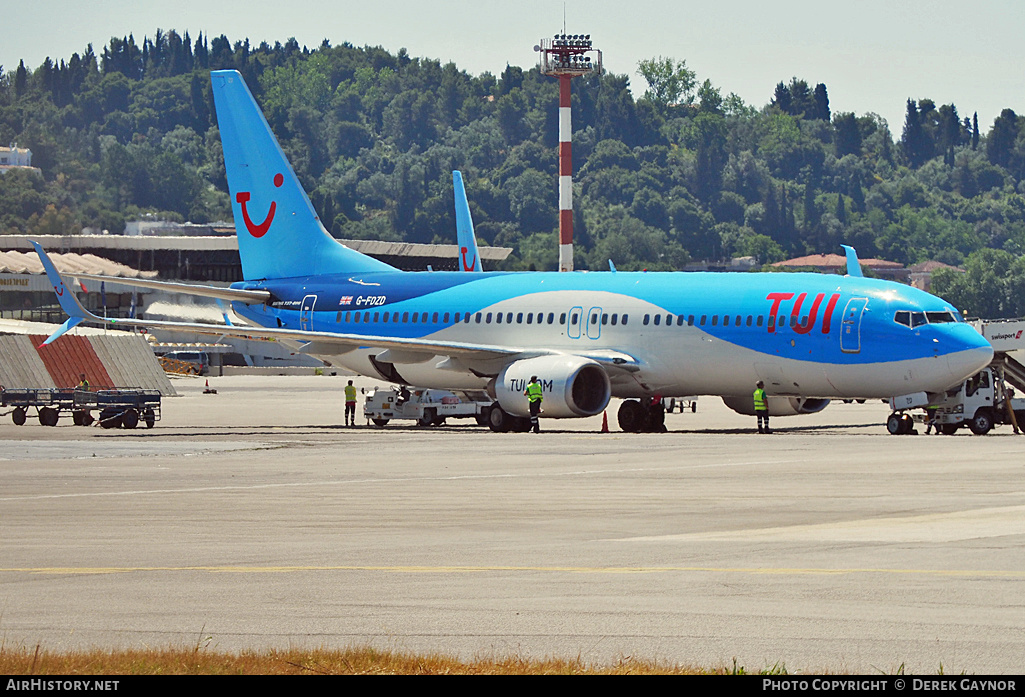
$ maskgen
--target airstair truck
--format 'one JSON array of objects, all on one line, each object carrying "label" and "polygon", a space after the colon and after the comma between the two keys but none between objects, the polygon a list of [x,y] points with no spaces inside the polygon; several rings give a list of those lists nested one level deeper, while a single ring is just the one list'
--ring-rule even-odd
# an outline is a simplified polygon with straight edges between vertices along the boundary
[{"label": "airstair truck", "polygon": [[[889,434],[898,435],[913,433],[915,423],[932,424],[941,434],[952,435],[961,427],[968,427],[975,435],[984,435],[998,424],[1011,424],[1016,430],[1025,429],[1025,365],[1018,361],[1025,349],[1025,320],[990,321],[981,319],[973,324],[994,346],[994,359],[990,365],[961,384],[941,393],[932,394],[923,392],[895,397],[889,401],[893,412],[886,421]],[[1015,397],[1015,387],[1023,397]]]}]

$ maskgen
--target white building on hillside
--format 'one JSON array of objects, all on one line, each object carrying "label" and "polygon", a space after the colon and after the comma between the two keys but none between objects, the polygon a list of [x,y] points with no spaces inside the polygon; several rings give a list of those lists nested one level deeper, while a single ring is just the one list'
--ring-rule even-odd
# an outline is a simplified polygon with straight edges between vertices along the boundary
[{"label": "white building on hillside", "polygon": [[32,155],[31,150],[24,148],[18,148],[16,143],[12,143],[10,147],[0,147],[0,174],[14,168],[21,168],[38,169],[31,166]]}]

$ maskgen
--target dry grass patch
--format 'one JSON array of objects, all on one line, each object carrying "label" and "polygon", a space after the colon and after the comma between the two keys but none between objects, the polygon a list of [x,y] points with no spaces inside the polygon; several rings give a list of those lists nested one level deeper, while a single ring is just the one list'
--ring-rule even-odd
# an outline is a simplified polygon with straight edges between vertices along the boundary
[{"label": "dry grass patch", "polygon": [[337,650],[290,650],[247,651],[236,654],[199,649],[185,649],[54,652],[37,648],[0,649],[0,674],[15,675],[328,675],[446,675],[559,675],[702,674],[732,671],[726,670],[703,670],[690,667],[624,658],[609,665],[588,664],[579,659],[571,660],[551,658],[538,660],[519,657],[485,658],[463,661],[440,655],[421,655],[364,648]]}]

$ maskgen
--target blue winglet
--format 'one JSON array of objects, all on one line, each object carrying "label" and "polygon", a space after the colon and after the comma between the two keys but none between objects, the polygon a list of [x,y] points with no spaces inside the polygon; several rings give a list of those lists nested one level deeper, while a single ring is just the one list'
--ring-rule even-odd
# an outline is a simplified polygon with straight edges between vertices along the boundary
[{"label": "blue winglet", "polygon": [[216,302],[220,310],[221,310],[222,316],[227,326],[234,326],[228,315],[228,311],[224,303],[221,299],[216,299]]},{"label": "blue winglet", "polygon": [[856,251],[853,247],[845,245],[841,245],[845,251],[847,266],[847,275],[854,277],[862,277],[863,275],[857,255]]},{"label": "blue winglet", "polygon": [[66,286],[52,261],[39,243],[30,240],[38,255],[63,311],[69,315],[69,319],[57,330],[40,345],[44,346],[50,344],[65,333],[89,317],[88,313],[82,307],[71,289]]},{"label": "blue winglet", "polygon": [[79,324],[84,320],[80,317],[71,317],[62,324],[60,328],[51,334],[38,348],[51,344],[53,342],[65,333]]}]

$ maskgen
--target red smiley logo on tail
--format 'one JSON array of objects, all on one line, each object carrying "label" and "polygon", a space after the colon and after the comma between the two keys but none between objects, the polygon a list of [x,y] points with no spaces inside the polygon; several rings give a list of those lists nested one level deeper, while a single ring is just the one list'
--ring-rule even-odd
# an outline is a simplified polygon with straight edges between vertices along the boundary
[{"label": "red smiley logo on tail", "polygon": [[464,271],[472,271],[476,264],[476,254],[468,264],[467,259],[468,247],[460,247],[460,253]]},{"label": "red smiley logo on tail", "polygon": [[[236,196],[236,200],[240,205],[243,218],[246,227],[249,233],[255,238],[259,238],[266,234],[273,220],[276,210],[276,202],[272,201],[265,219],[261,224],[254,224],[249,215],[247,208],[247,204],[251,197],[250,192],[239,192]],[[274,183],[275,187],[281,187],[284,179],[282,173],[277,173],[274,178]]]}]

